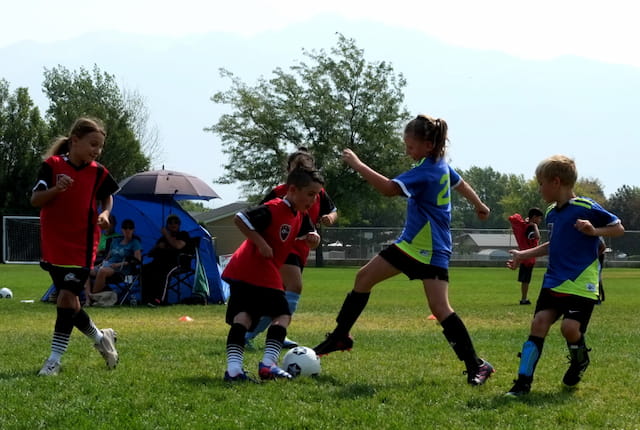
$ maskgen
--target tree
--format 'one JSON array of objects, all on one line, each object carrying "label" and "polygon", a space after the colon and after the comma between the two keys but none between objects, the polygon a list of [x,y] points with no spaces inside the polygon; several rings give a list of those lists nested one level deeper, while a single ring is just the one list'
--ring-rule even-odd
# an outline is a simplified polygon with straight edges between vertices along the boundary
[{"label": "tree", "polygon": [[89,116],[97,118],[104,122],[107,130],[107,137],[104,150],[99,161],[104,164],[118,181],[133,174],[149,169],[149,157],[142,152],[140,137],[134,133],[141,130],[146,131],[146,117],[141,116],[143,101],[132,96],[126,97],[115,82],[115,77],[105,72],[101,72],[96,65],[91,72],[83,68],[75,73],[61,66],[49,70],[45,68],[43,88],[50,101],[47,116],[52,138],[58,135],[66,135],[71,124],[80,116]]},{"label": "tree", "polygon": [[29,192],[35,183],[37,173],[41,162],[41,155],[48,143],[47,138],[48,133],[46,124],[42,119],[38,109],[29,95],[27,88],[19,88],[11,95],[7,80],[0,79],[0,215],[36,214],[36,210],[30,206]]},{"label": "tree", "polygon": [[401,74],[395,75],[393,67],[385,62],[370,63],[365,60],[363,50],[358,49],[354,41],[338,34],[338,42],[329,52],[302,51],[307,60],[295,64],[287,71],[277,68],[269,81],[261,77],[255,86],[248,86],[226,69],[221,70],[221,76],[231,80],[231,89],[212,96],[212,102],[231,105],[232,112],[221,116],[216,124],[207,129],[220,135],[224,153],[228,155],[228,163],[224,166],[226,174],[216,181],[223,183],[241,182],[246,197],[255,202],[273,187],[284,180],[284,168],[287,155],[297,147],[304,146],[312,152],[326,180],[326,188],[340,210],[342,225],[401,225],[405,202],[401,199],[389,199],[380,195],[341,161],[341,150],[346,147],[351,148],[371,167],[392,178],[409,167],[409,161],[404,155],[404,146],[397,133],[409,114],[401,105],[404,98],[402,88],[407,84]]},{"label": "tree", "polygon": [[481,168],[473,166],[466,171],[458,171],[464,180],[473,187],[480,198],[491,210],[490,218],[486,221],[482,221],[477,218],[474,208],[461,196],[452,189],[452,203],[453,207],[452,216],[452,227],[463,228],[506,228],[507,222],[502,204],[502,199],[508,192],[508,187],[509,181],[514,182],[521,187],[517,177],[505,175],[495,171],[490,167]]},{"label": "tree", "polygon": [[611,195],[606,204],[608,209],[620,218],[626,230],[640,230],[640,187],[624,185]]}]

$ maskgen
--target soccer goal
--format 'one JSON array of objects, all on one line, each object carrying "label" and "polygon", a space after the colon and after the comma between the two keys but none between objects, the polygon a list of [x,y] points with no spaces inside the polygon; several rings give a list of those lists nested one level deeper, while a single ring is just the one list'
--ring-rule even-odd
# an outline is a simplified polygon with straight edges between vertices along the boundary
[{"label": "soccer goal", "polygon": [[39,217],[27,216],[3,216],[3,247],[4,263],[38,264],[40,258],[40,228]]}]

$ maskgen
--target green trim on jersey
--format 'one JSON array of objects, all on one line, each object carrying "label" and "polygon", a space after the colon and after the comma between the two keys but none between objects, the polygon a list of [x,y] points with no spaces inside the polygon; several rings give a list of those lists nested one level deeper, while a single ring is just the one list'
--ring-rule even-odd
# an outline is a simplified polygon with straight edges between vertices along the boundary
[{"label": "green trim on jersey", "polygon": [[431,264],[431,258],[433,254],[433,243],[431,227],[431,223],[427,222],[420,231],[416,234],[411,243],[404,240],[395,244],[406,253],[418,261],[425,264]]},{"label": "green trim on jersey", "polygon": [[556,287],[550,289],[555,292],[574,295],[596,300],[599,298],[599,262],[597,259],[590,265],[573,281],[569,279],[565,281]]}]

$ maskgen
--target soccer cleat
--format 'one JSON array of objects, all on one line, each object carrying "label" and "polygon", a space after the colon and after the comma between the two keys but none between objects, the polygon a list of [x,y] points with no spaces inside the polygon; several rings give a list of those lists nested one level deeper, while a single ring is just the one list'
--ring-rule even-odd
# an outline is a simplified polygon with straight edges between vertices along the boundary
[{"label": "soccer cleat", "polygon": [[290,349],[294,348],[298,346],[298,343],[288,338],[285,338],[283,344],[283,348],[286,349]]},{"label": "soccer cleat", "polygon": [[470,385],[477,386],[483,385],[492,374],[495,373],[495,370],[491,364],[483,359],[483,364],[479,365],[475,372],[467,372],[468,378],[468,382]]},{"label": "soccer cleat", "polygon": [[520,300],[519,304],[522,305],[530,305],[531,303],[531,301],[527,299],[524,299]]},{"label": "soccer cleat", "polygon": [[261,380],[287,379],[292,379],[292,375],[280,368],[276,365],[268,366],[261,362],[259,364],[259,376]]},{"label": "soccer cleat", "polygon": [[254,379],[249,376],[245,371],[243,371],[239,374],[235,376],[230,376],[230,374],[226,370],[224,376],[224,381],[233,383],[234,382],[249,382],[258,383]]},{"label": "soccer cleat", "polygon": [[[572,387],[579,383],[583,375],[590,363],[590,361],[588,357],[585,358],[587,359],[581,362],[570,360],[570,365],[568,369],[563,378],[563,382],[567,387]],[[568,358],[570,359],[570,355]]]},{"label": "soccer cleat", "polygon": [[119,358],[118,353],[115,347],[115,343],[117,340],[117,334],[112,328],[102,329],[103,337],[100,343],[94,344],[94,346],[101,354],[105,360],[108,368],[110,369],[114,369],[118,362]]},{"label": "soccer cleat", "polygon": [[526,395],[530,392],[531,388],[532,377],[527,377],[519,374],[518,380],[514,380],[514,386],[504,395],[510,397],[518,397]]},{"label": "soccer cleat", "polygon": [[318,356],[323,356],[335,351],[348,351],[352,349],[354,344],[353,339],[349,334],[343,335],[336,335],[333,333],[328,333],[325,340],[321,343],[315,347],[313,349]]},{"label": "soccer cleat", "polygon": [[61,364],[59,361],[51,359],[47,359],[38,374],[40,376],[55,376],[59,374],[61,370]]}]

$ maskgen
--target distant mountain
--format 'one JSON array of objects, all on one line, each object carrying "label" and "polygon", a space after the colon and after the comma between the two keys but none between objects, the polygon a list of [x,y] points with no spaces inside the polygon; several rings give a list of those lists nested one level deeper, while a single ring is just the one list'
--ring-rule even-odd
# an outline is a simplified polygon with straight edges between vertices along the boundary
[{"label": "distant mountain", "polygon": [[[44,67],[51,68],[59,64],[71,69],[96,64],[104,71],[116,75],[123,88],[136,90],[147,100],[153,123],[157,123],[165,152],[165,168],[193,173],[209,182],[221,174],[222,156],[218,137],[202,130],[216,122],[227,107],[214,105],[209,99],[215,92],[229,88],[229,82],[219,77],[218,68],[226,68],[250,85],[260,76],[269,77],[276,67],[288,68],[301,58],[302,49],[330,49],[337,42],[336,31],[356,40],[368,61],[389,61],[407,80],[405,103],[411,113],[427,113],[444,118],[449,123],[451,143],[449,154],[453,165],[460,169],[491,166],[499,172],[523,174],[529,179],[541,158],[556,153],[564,153],[576,159],[581,177],[599,178],[609,195],[623,185],[638,185],[640,181],[628,172],[635,172],[640,149],[640,132],[635,121],[640,99],[640,69],[570,57],[563,57],[548,61],[521,60],[498,52],[472,50],[445,44],[418,32],[366,22],[320,17],[304,23],[246,38],[222,33],[180,38],[156,37],[116,33],[96,33],[66,41],[47,44],[24,42],[0,49],[0,78],[8,79],[12,89],[25,85],[44,112],[48,102],[40,91]],[[215,206],[227,204],[239,198],[236,186],[213,185],[224,200],[215,202]]]}]

